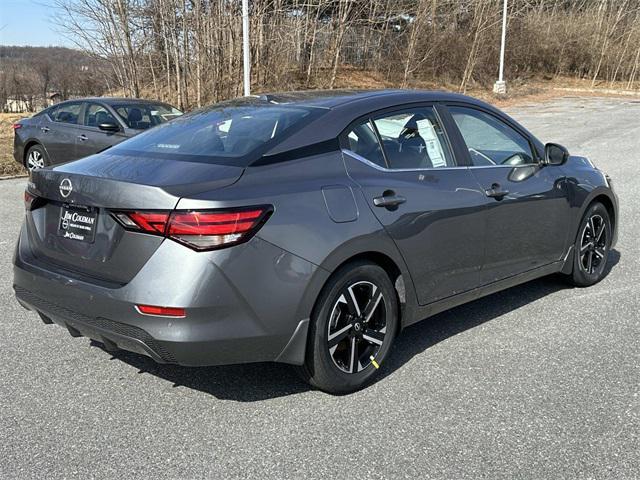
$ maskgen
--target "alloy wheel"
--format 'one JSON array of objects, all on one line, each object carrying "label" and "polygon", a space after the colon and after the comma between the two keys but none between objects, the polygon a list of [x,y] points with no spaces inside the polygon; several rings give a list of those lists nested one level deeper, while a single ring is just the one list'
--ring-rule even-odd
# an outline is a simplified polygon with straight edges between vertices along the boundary
[{"label": "alloy wheel", "polygon": [[335,366],[345,373],[354,374],[363,370],[371,364],[375,365],[375,358],[385,340],[387,329],[386,320],[388,307],[381,289],[373,283],[366,281],[360,281],[344,287],[340,292],[331,312],[328,324],[328,348],[330,356]]},{"label": "alloy wheel", "polygon": [[595,214],[590,217],[583,230],[580,245],[580,267],[587,274],[591,275],[601,267],[606,258],[607,236],[605,220],[599,215]]},{"label": "alloy wheel", "polygon": [[44,157],[40,151],[34,149],[29,152],[27,160],[27,168],[31,171],[45,167]]}]

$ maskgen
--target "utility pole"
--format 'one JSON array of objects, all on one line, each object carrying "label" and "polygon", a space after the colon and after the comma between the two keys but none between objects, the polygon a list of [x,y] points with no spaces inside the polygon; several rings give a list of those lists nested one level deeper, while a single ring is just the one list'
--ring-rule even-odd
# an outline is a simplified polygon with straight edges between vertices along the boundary
[{"label": "utility pole", "polygon": [[249,11],[248,0],[242,0],[242,18],[243,52],[243,73],[244,93],[245,97],[250,95],[250,54],[249,31]]},{"label": "utility pole", "polygon": [[504,63],[505,49],[506,37],[507,15],[507,4],[508,0],[504,0],[503,9],[502,33],[501,42],[500,56],[499,79],[495,83],[493,89],[494,93],[499,94],[506,94],[506,82],[503,77],[504,71]]}]

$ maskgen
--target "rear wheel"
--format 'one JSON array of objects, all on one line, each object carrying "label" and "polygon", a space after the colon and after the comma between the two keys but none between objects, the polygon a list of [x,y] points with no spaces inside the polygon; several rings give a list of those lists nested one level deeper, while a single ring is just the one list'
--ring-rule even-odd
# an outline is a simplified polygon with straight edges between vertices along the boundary
[{"label": "rear wheel", "polygon": [[398,327],[398,304],[395,290],[386,272],[378,265],[366,262],[358,262],[344,266],[334,274],[319,297],[312,316],[306,362],[302,369],[304,378],[319,389],[336,394],[353,392],[365,386],[375,375],[388,354]]},{"label": "rear wheel", "polygon": [[584,287],[592,285],[603,279],[606,275],[606,267],[611,245],[611,222],[609,214],[604,205],[598,202],[590,206],[583,218],[576,238],[573,271],[570,277],[571,282],[577,286]]},{"label": "rear wheel", "polygon": [[30,171],[36,170],[42,168],[49,165],[48,158],[44,149],[41,145],[37,144],[30,147],[27,152],[25,159],[25,167]]}]

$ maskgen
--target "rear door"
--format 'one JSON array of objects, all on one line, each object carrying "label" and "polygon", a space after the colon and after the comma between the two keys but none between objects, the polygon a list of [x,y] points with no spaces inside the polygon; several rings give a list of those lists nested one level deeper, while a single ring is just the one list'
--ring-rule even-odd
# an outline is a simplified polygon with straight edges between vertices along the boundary
[{"label": "rear door", "polygon": [[[84,112],[82,124],[78,126],[78,134],[76,137],[76,153],[78,158],[88,156],[106,149],[126,139],[121,123],[110,111],[106,106],[95,102],[87,102]],[[115,123],[121,127],[120,132],[109,132],[101,130],[98,128],[101,123]]]},{"label": "rear door", "polygon": [[390,110],[355,122],[341,138],[346,166],[349,174],[360,186],[369,206],[399,248],[407,264],[417,291],[419,304],[426,304],[479,286],[479,272],[484,254],[486,199],[470,170],[456,161],[457,154],[446,135],[437,111],[432,104]]},{"label": "rear door", "polygon": [[41,122],[42,142],[46,149],[52,163],[56,164],[70,161],[78,158],[76,148],[76,138],[79,134],[78,127],[82,106],[82,102],[66,102],[56,107],[50,111],[46,122]]},{"label": "rear door", "polygon": [[481,277],[483,285],[559,260],[564,255],[567,227],[570,217],[570,210],[564,176],[561,169],[541,165],[539,156],[528,135],[506,119],[474,106],[461,104],[448,106],[448,110],[458,131],[452,135],[459,135],[465,144],[469,157],[470,169],[485,193],[488,204],[486,251]]}]

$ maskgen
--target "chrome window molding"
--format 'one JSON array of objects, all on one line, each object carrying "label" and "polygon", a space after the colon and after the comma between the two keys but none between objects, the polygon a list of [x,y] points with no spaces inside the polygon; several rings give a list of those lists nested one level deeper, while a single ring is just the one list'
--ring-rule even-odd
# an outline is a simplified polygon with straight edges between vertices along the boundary
[{"label": "chrome window molding", "polygon": [[385,172],[403,172],[426,171],[434,171],[457,170],[469,167],[464,166],[444,167],[418,168],[396,169],[382,167],[352,151],[348,149],[342,148],[341,150],[343,154],[346,154],[355,159],[377,170]]},{"label": "chrome window molding", "polygon": [[472,165],[466,168],[473,169],[498,168],[511,168],[509,169],[517,168],[537,166],[540,166],[540,163],[526,163],[528,164],[512,165]]},{"label": "chrome window molding", "polygon": [[531,163],[519,165],[474,165],[468,166],[464,165],[443,167],[419,168],[395,169],[382,167],[352,151],[343,147],[341,150],[343,154],[346,154],[355,159],[377,170],[385,172],[403,172],[426,171],[438,171],[466,169],[477,169],[500,168],[507,168],[511,169],[516,168],[536,166],[540,166],[540,163]]}]

